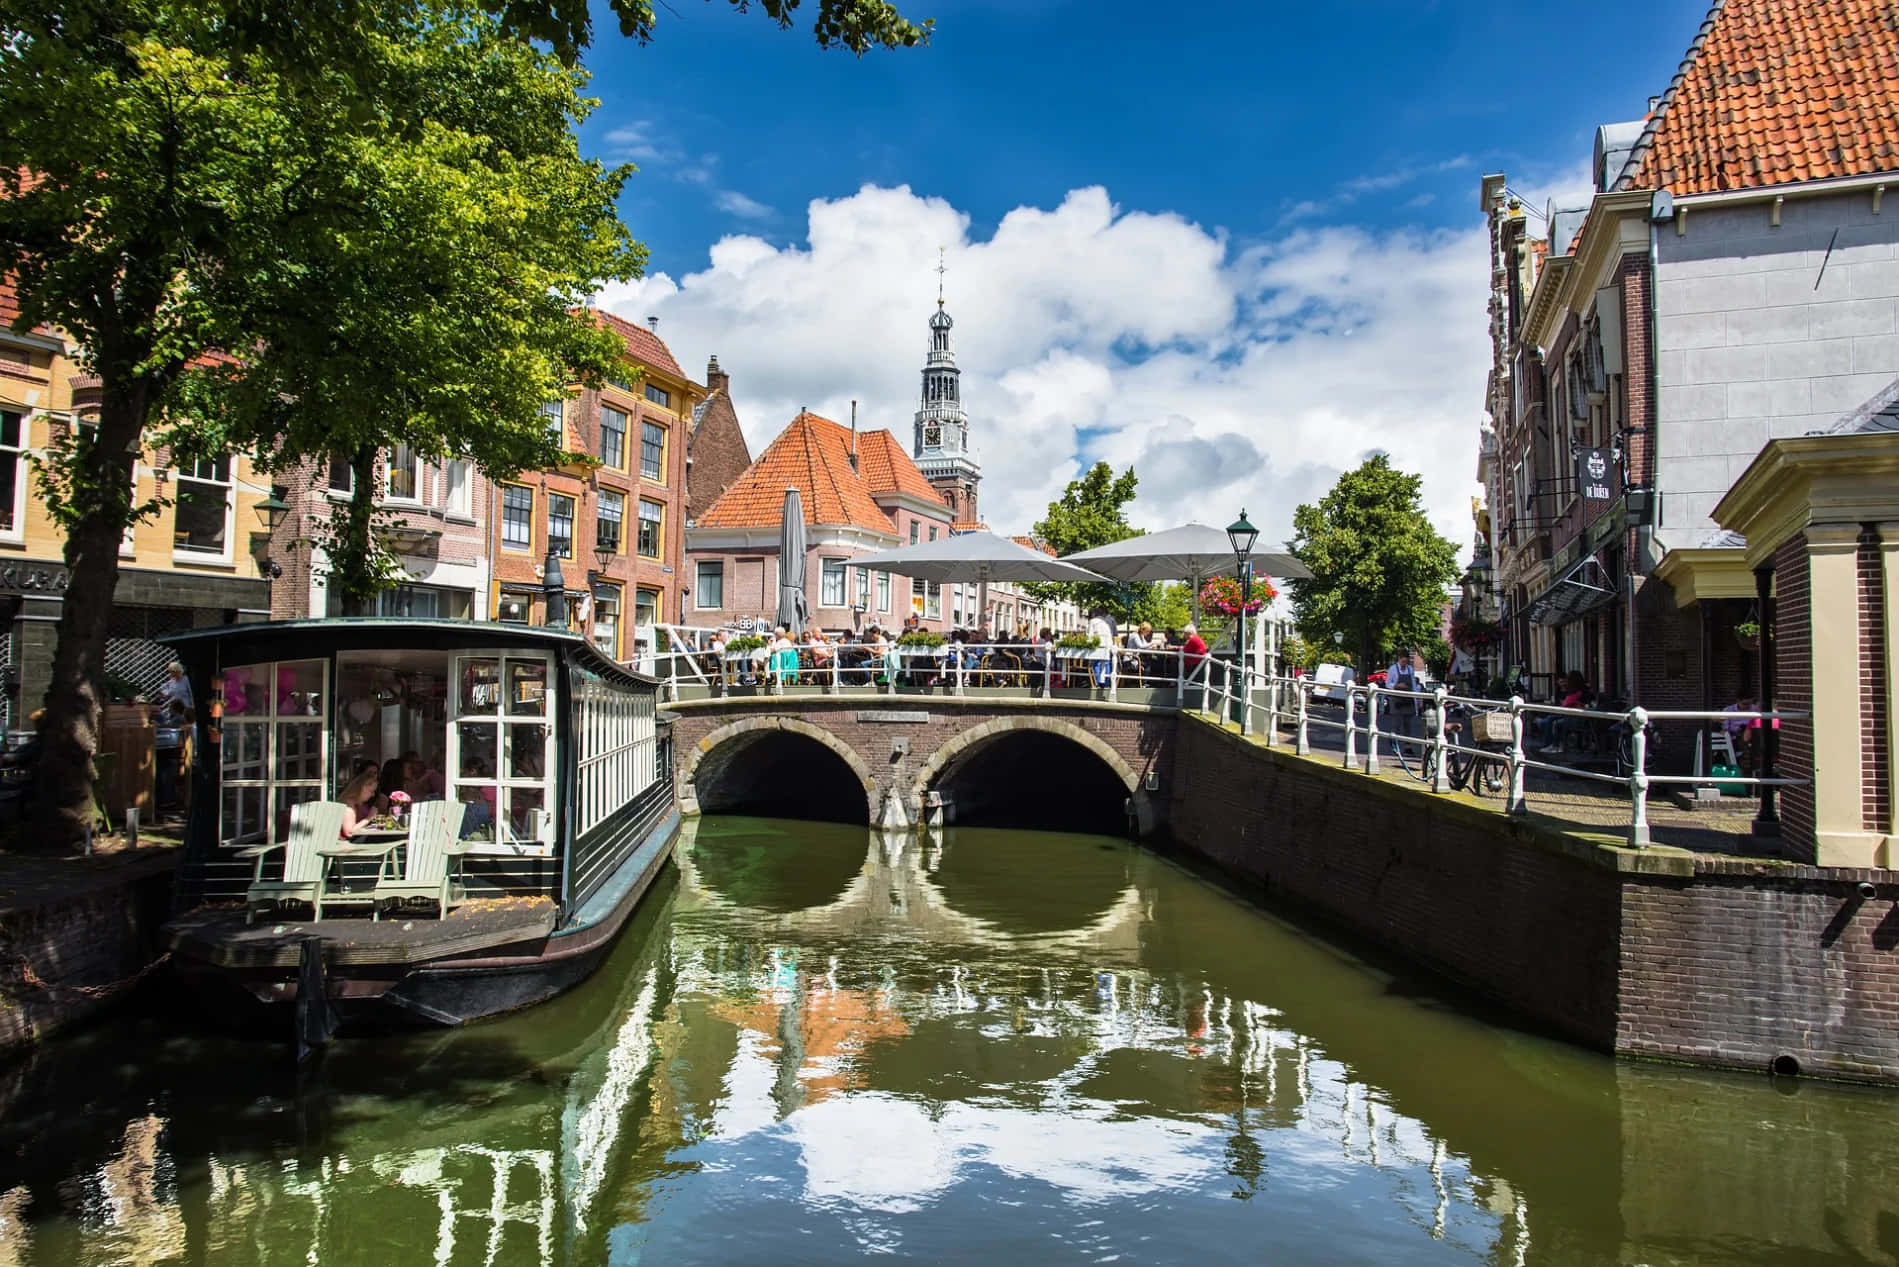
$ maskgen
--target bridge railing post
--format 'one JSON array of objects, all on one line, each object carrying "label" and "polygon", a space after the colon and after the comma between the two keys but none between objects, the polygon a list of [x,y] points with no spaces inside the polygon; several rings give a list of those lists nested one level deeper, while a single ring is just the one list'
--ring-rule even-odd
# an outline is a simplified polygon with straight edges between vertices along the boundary
[{"label": "bridge railing post", "polygon": [[1173,647],[1171,652],[1176,660],[1176,681],[1175,704],[1176,708],[1184,707],[1186,702],[1185,697],[1186,682],[1185,671],[1185,652],[1179,647]]},{"label": "bridge railing post", "polygon": [[954,694],[959,697],[965,695],[965,664],[968,644],[952,644],[951,653],[954,658]]},{"label": "bridge railing post", "polygon": [[1276,673],[1269,673],[1266,683],[1265,743],[1269,746],[1277,746],[1279,741],[1278,729],[1280,714],[1280,705],[1281,677]]},{"label": "bridge railing post", "polygon": [[829,676],[828,687],[828,693],[832,695],[840,694],[840,681],[839,654],[834,650],[828,661]]},{"label": "bridge railing post", "polygon": [[1434,728],[1433,743],[1435,762],[1432,780],[1432,792],[1441,794],[1450,792],[1448,765],[1448,740],[1449,732],[1447,712],[1448,689],[1441,685],[1434,690],[1433,703],[1436,719]]},{"label": "bridge railing post", "polygon": [[1201,674],[1201,712],[1211,712],[1211,698],[1212,694],[1211,683],[1213,659],[1210,655],[1201,661],[1198,670]]},{"label": "bridge railing post", "polygon": [[886,673],[886,688],[889,695],[893,696],[897,695],[897,681],[899,668],[904,662],[899,648],[893,643],[886,651],[885,655]]},{"label": "bridge railing post", "polygon": [[1357,731],[1355,717],[1355,686],[1348,683],[1345,687],[1344,710],[1344,752],[1342,765],[1349,769],[1358,766],[1356,746]]},{"label": "bridge railing post", "polygon": [[1513,815],[1527,814],[1525,783],[1524,731],[1525,725],[1523,713],[1524,701],[1520,695],[1513,695],[1509,703],[1512,737],[1509,758],[1509,792],[1507,812]]},{"label": "bridge railing post", "polygon": [[1364,770],[1366,774],[1375,776],[1380,774],[1379,746],[1380,742],[1379,716],[1380,692],[1376,682],[1367,684],[1367,721],[1369,745]]},{"label": "bridge railing post", "polygon": [[1297,697],[1297,726],[1295,751],[1298,756],[1310,753],[1308,719],[1309,713],[1309,697],[1308,680],[1302,678],[1296,683]]},{"label": "bridge railing post", "polygon": [[1108,676],[1108,702],[1116,702],[1118,698],[1118,684],[1120,661],[1118,650],[1111,639],[1107,648],[1109,669]]},{"label": "bridge railing post", "polygon": [[1056,657],[1054,645],[1051,641],[1043,643],[1044,675],[1042,696],[1045,700],[1052,698],[1052,682]]},{"label": "bridge railing post", "polygon": [[1649,778],[1647,771],[1647,711],[1641,705],[1630,710],[1626,722],[1629,729],[1631,766],[1628,782],[1631,799],[1631,819],[1628,836],[1630,847],[1645,848],[1652,842],[1647,814],[1646,801]]}]

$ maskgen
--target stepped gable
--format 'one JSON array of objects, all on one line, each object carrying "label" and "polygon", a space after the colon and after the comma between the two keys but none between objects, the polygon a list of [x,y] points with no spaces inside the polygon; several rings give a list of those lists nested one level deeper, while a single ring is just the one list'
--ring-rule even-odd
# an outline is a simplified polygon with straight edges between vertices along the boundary
[{"label": "stepped gable", "polygon": [[1711,8],[1673,81],[1650,119],[1619,188],[1665,188],[1678,195],[1762,187],[1899,170],[1899,6],[1892,0],[1721,0]]}]

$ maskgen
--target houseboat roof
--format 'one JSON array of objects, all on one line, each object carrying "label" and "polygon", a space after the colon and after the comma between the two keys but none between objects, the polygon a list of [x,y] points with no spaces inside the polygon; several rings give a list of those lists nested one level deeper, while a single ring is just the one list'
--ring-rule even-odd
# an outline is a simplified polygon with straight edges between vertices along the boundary
[{"label": "houseboat roof", "polygon": [[155,639],[186,654],[208,644],[217,646],[222,661],[229,663],[305,658],[338,650],[365,650],[383,647],[419,647],[444,649],[545,647],[566,653],[590,670],[633,684],[657,685],[658,679],[638,672],[606,655],[587,639],[572,631],[522,624],[435,618],[376,617],[330,617],[326,618],[244,623],[169,633]]}]

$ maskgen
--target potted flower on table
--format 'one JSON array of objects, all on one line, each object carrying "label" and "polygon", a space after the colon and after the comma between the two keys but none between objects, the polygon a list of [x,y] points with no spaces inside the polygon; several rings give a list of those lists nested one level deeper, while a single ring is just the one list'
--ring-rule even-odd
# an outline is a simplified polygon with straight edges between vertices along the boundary
[{"label": "potted flower on table", "polygon": [[412,800],[411,796],[403,790],[398,789],[389,793],[388,797],[391,815],[397,824],[406,824]]}]

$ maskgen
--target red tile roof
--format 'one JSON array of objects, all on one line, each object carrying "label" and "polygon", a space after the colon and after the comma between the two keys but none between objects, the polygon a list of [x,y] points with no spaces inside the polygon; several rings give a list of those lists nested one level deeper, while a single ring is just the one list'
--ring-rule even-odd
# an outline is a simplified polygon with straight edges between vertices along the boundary
[{"label": "red tile roof", "polygon": [[858,446],[863,477],[867,487],[874,494],[897,492],[907,493],[933,503],[941,503],[942,497],[922,474],[909,455],[888,430],[859,433]]},{"label": "red tile roof", "polygon": [[931,500],[940,500],[887,430],[858,433],[859,470],[850,467],[850,428],[807,411],[800,413],[696,522],[698,528],[764,527],[780,523],[786,488],[799,488],[806,524],[847,525],[894,535],[894,519],[876,503],[873,494],[897,489],[914,492],[918,485]]},{"label": "red tile roof", "polygon": [[1891,0],[1716,0],[1644,135],[1627,188],[1665,187],[1675,194],[1694,194],[1899,170],[1899,13]]},{"label": "red tile roof", "polygon": [[1052,557],[1056,557],[1054,549],[1045,542],[1029,536],[1018,535],[1011,538],[1016,543],[1031,549],[1037,550]]},{"label": "red tile roof", "polygon": [[605,311],[595,309],[595,314],[607,328],[619,334],[625,342],[629,354],[638,360],[663,370],[687,381],[691,381],[681,368],[664,342],[649,328]]}]

